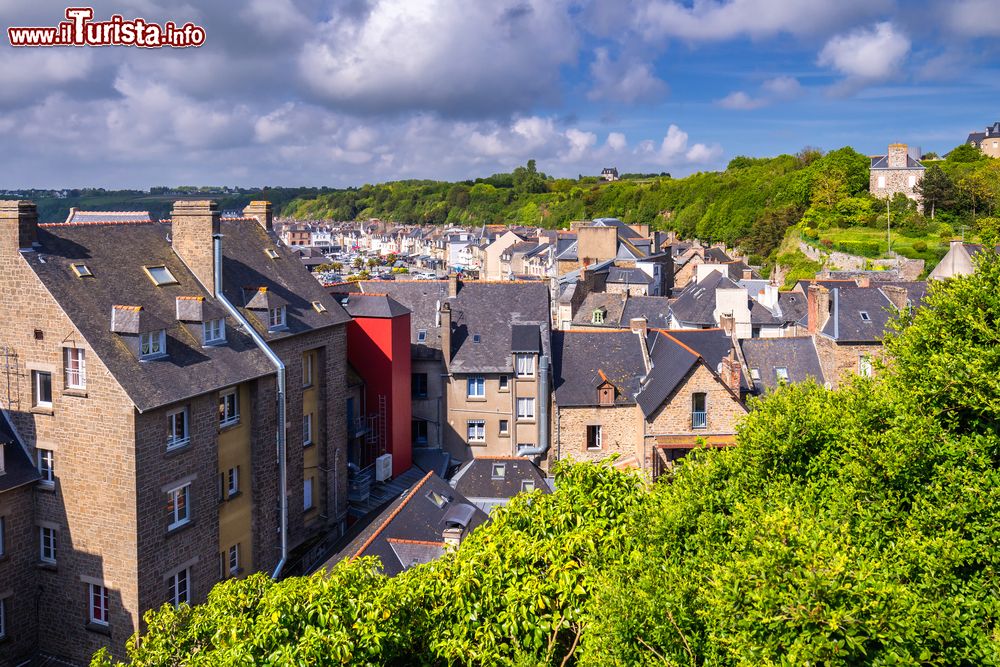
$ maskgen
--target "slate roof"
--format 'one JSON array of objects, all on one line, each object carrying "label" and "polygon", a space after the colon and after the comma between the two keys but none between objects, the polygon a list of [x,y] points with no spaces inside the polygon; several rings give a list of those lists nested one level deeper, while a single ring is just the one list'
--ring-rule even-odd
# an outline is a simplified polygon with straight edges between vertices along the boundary
[{"label": "slate roof", "polygon": [[[22,256],[141,412],[275,372],[272,365],[231,319],[227,321],[227,342],[222,345],[202,347],[199,331],[176,320],[176,296],[203,296],[207,305],[222,308],[173,251],[169,243],[170,223],[157,222],[141,224],[56,224],[39,226],[37,252],[25,252]],[[244,306],[244,288],[264,286],[287,303],[287,331],[269,332],[259,312],[241,310],[267,341],[348,322],[349,316],[302,266],[296,255],[270,237],[255,220],[222,220],[224,293],[237,308]],[[126,300],[167,325],[167,357],[140,362],[119,335],[111,332],[112,306]],[[166,266],[178,282],[157,287],[146,275],[143,266]],[[94,277],[78,278],[70,267],[70,263],[85,263]],[[322,302],[327,312],[318,313],[310,301]],[[272,261],[263,249],[273,248],[280,256]]]},{"label": "slate roof", "polygon": [[887,322],[895,315],[895,309],[887,297],[876,287],[863,288],[856,286],[852,287],[839,286],[830,290],[831,315],[822,330],[822,334],[839,342],[875,343],[882,340]]},{"label": "slate roof", "polygon": [[632,319],[641,317],[647,319],[647,326],[651,328],[669,328],[669,309],[672,300],[666,297],[650,296],[629,296],[625,301],[621,316],[621,325],[625,327],[629,326]]},{"label": "slate roof", "polygon": [[147,211],[83,211],[72,208],[65,222],[68,223],[87,223],[102,222],[106,223],[127,222],[150,222],[153,220],[151,214]]},{"label": "slate roof", "polygon": [[604,227],[616,227],[619,239],[643,239],[642,235],[635,231],[624,222],[616,218],[596,218],[592,220],[593,226]]},{"label": "slate roof", "polygon": [[[623,322],[622,318],[625,302],[625,294],[601,292],[590,292],[585,298],[573,318],[573,324],[580,326],[600,326],[612,328],[618,328]],[[597,324],[593,323],[593,312],[601,307],[606,310],[603,323]]]},{"label": "slate roof", "polygon": [[[464,505],[470,507],[463,537],[488,520],[487,515],[470,503],[468,499],[433,472],[428,473],[391,503],[345,547],[323,566],[329,570],[342,560],[370,556],[380,557],[384,573],[393,576],[419,563],[426,563],[444,552],[443,533],[452,518],[456,518],[455,508]],[[439,508],[427,495],[432,492],[448,501]]]},{"label": "slate roof", "polygon": [[806,295],[793,291],[779,292],[778,297],[778,303],[785,320],[790,322],[805,323],[807,315],[807,300]]},{"label": "slate roof", "polygon": [[359,294],[344,295],[338,300],[352,318],[392,318],[409,314],[410,310],[391,297],[384,293],[357,293]]},{"label": "slate roof", "polygon": [[638,404],[644,415],[648,418],[668,399],[702,358],[692,349],[685,345],[679,344],[677,340],[662,332],[650,331],[648,338],[649,352],[653,367],[636,398]]},{"label": "slate roof", "polygon": [[[539,490],[544,493],[550,493],[544,474],[531,460],[520,457],[485,457],[474,459],[463,465],[450,481],[451,486],[481,509],[488,512],[493,507],[504,504],[511,498],[525,490],[524,482],[529,482],[533,490]],[[494,464],[502,466],[502,475],[494,475]]]},{"label": "slate roof", "polygon": [[542,350],[540,335],[540,327],[537,325],[513,325],[511,328],[511,351],[515,353],[533,353],[540,354]]},{"label": "slate roof", "polygon": [[789,383],[803,382],[811,377],[821,384],[825,381],[813,338],[807,337],[791,337],[747,339],[740,342],[747,368],[758,370],[759,380],[752,380],[754,389],[758,394],[775,388],[779,385],[775,368],[786,368]]},{"label": "slate roof", "polygon": [[699,283],[693,283],[684,288],[670,306],[673,317],[681,324],[691,326],[715,326],[716,288],[738,288],[737,284],[717,271],[713,271]]},{"label": "slate roof", "polygon": [[721,248],[715,246],[704,249],[704,259],[706,262],[725,263],[733,262],[734,260]]},{"label": "slate roof", "polygon": [[706,361],[710,368],[717,371],[721,362],[729,353],[732,346],[731,338],[721,329],[717,328],[707,329],[670,330],[668,335],[694,350]]},{"label": "slate roof", "polygon": [[3,466],[0,475],[0,493],[14,489],[34,482],[40,479],[40,475],[22,445],[15,436],[5,416],[0,416],[0,448],[3,454]]},{"label": "slate roof", "polygon": [[637,335],[628,330],[610,330],[606,332],[579,331],[553,332],[553,385],[556,403],[561,406],[589,406],[598,404],[597,388],[607,379],[616,387],[615,403],[621,405],[635,404],[634,397],[640,387],[640,378],[646,374],[641,349]]},{"label": "slate roof", "polygon": [[925,168],[922,163],[907,154],[906,159],[907,162],[906,167],[888,167],[888,155],[874,156],[870,158],[871,162],[870,169],[875,170],[900,169],[917,170],[924,170]]},{"label": "slate roof", "polygon": [[[441,354],[441,346],[440,329],[437,325],[436,315],[438,305],[447,299],[448,283],[444,280],[397,281],[384,282],[378,281],[363,281],[353,284],[354,288],[364,292],[385,293],[395,301],[410,311],[411,341],[411,356],[415,359],[439,358]],[[331,291],[340,291],[350,287],[338,285],[330,287]],[[419,331],[425,331],[425,341],[419,342]]]},{"label": "slate roof", "polygon": [[610,267],[607,282],[614,283],[637,285],[647,285],[651,284],[653,279],[643,270],[635,268]]}]

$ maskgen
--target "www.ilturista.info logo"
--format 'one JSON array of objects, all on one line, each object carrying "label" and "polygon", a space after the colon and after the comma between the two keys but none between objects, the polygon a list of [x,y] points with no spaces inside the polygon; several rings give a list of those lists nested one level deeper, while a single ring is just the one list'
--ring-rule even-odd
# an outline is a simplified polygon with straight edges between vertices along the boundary
[{"label": "www.ilturista.info logo", "polygon": [[56,27],[8,27],[7,32],[12,47],[96,46],[133,46],[147,48],[173,47],[171,48],[200,47],[205,42],[206,32],[204,28],[189,22],[180,27],[170,20],[162,25],[139,18],[127,20],[120,15],[114,15],[107,21],[93,22],[94,10],[89,7],[70,7],[65,10],[66,21],[61,21]]}]

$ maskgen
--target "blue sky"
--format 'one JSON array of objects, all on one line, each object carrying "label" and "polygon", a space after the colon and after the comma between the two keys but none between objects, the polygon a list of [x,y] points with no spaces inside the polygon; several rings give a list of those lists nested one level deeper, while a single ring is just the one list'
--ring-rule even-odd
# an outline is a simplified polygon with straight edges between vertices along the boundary
[{"label": "blue sky", "polygon": [[[591,175],[612,164],[622,171],[668,171],[675,175],[722,168],[733,155],[773,155],[810,145],[830,150],[847,144],[871,154],[897,140],[943,153],[1000,116],[996,38],[1000,35],[998,0],[913,1],[873,0],[522,0],[224,0],[178,3],[161,0],[123,0],[93,4],[98,21],[115,13],[155,21],[195,22],[206,28],[207,44],[197,49],[76,48],[20,49],[0,45],[0,136],[6,159],[0,163],[0,187],[138,187],[189,184],[346,186],[402,178],[458,179],[486,175],[537,159],[540,170],[559,176]],[[0,0],[0,14],[7,25],[56,25],[65,4]]]}]

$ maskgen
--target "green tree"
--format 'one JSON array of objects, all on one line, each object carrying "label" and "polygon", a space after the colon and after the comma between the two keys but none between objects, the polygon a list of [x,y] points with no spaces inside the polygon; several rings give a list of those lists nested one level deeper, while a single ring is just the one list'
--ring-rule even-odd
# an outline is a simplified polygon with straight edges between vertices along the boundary
[{"label": "green tree", "polygon": [[530,159],[525,167],[516,167],[512,175],[513,181],[513,187],[516,193],[521,194],[542,193],[546,191],[546,179],[545,175],[538,172],[536,168],[536,163],[534,159]]},{"label": "green tree", "polygon": [[972,145],[966,144],[960,144],[947,154],[946,161],[950,163],[971,163],[981,161],[987,158],[984,155],[979,149]]},{"label": "green tree", "polygon": [[931,165],[925,172],[923,177],[915,188],[916,193],[922,197],[925,211],[929,208],[933,220],[938,208],[947,210],[953,208],[957,202],[957,198],[955,185],[951,178],[937,165]]}]

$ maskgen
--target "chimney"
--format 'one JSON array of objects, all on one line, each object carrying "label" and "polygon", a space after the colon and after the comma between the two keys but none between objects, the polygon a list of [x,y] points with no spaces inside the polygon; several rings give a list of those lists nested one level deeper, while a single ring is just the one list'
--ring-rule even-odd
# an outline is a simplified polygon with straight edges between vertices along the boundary
[{"label": "chimney", "polygon": [[889,169],[900,168],[906,168],[907,164],[907,160],[908,148],[906,144],[898,143],[890,144],[888,148],[887,165]]},{"label": "chimney", "polygon": [[886,285],[881,288],[882,293],[886,296],[898,311],[906,311],[909,305],[909,299],[907,290],[901,287],[893,285]]},{"label": "chimney", "polygon": [[822,329],[830,315],[829,305],[830,299],[830,295],[829,290],[820,285],[814,284],[810,284],[807,290],[807,313],[808,333],[813,334]]},{"label": "chimney", "polygon": [[462,539],[463,529],[459,526],[450,526],[445,528],[442,534],[443,541],[448,549],[452,549],[458,547]]},{"label": "chimney", "polygon": [[749,280],[753,279],[753,273],[752,269],[747,268],[742,270],[742,280]]},{"label": "chimney", "polygon": [[732,337],[735,329],[735,317],[731,314],[724,314],[720,316],[720,326],[727,336]]},{"label": "chimney", "polygon": [[451,326],[452,316],[450,303],[446,302],[441,304],[440,309],[440,333],[442,353],[445,364],[447,368],[450,363],[451,347]]},{"label": "chimney", "polygon": [[630,330],[638,336],[643,358],[644,366],[646,374],[650,373],[653,367],[649,351],[647,340],[647,327],[645,318],[635,318],[630,321]]},{"label": "chimney", "polygon": [[38,223],[36,206],[34,202],[23,200],[2,200],[0,204],[0,225],[5,252],[12,254],[21,249],[31,249],[37,240],[37,229]]},{"label": "chimney", "polygon": [[273,215],[272,206],[269,201],[261,200],[250,202],[243,210],[244,217],[249,217],[256,218],[259,223],[268,232],[273,231]]},{"label": "chimney", "polygon": [[459,290],[459,286],[458,273],[453,272],[448,275],[448,298],[456,298]]},{"label": "chimney", "polygon": [[175,253],[192,272],[206,290],[215,294],[215,282],[213,244],[213,235],[220,232],[220,215],[216,202],[208,200],[198,201],[176,201],[171,214],[171,226],[172,246]]},{"label": "chimney", "polygon": [[739,361],[736,359],[735,348],[731,346],[728,356],[721,361],[719,370],[721,379],[732,390],[738,394],[741,390],[741,370]]},{"label": "chimney", "polygon": [[866,288],[870,287],[870,277],[866,275],[861,275],[856,277],[856,282],[859,287]]},{"label": "chimney", "polygon": [[642,336],[645,338],[647,331],[647,320],[643,316],[638,318],[632,318],[630,321],[630,327],[632,332]]}]

